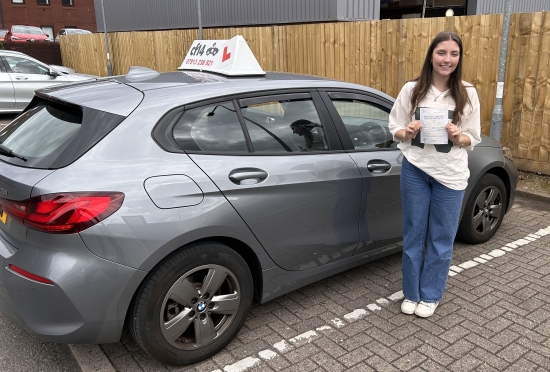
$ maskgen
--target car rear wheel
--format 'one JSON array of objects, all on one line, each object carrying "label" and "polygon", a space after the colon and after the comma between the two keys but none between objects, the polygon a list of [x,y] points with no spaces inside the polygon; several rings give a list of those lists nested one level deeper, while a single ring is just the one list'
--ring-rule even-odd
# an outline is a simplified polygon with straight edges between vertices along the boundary
[{"label": "car rear wheel", "polygon": [[485,174],[480,179],[473,189],[466,204],[457,234],[458,239],[467,243],[473,244],[477,244],[485,242],[491,238],[497,231],[503,219],[506,209],[507,194],[505,186],[503,182],[498,176],[491,174]]},{"label": "car rear wheel", "polygon": [[216,243],[204,243],[187,248],[169,258],[151,273],[136,295],[131,311],[130,328],[137,343],[151,356],[164,363],[175,365],[185,365],[195,363],[210,357],[226,346],[235,336],[244,323],[252,302],[253,290],[253,279],[247,264],[241,256],[225,245]]}]

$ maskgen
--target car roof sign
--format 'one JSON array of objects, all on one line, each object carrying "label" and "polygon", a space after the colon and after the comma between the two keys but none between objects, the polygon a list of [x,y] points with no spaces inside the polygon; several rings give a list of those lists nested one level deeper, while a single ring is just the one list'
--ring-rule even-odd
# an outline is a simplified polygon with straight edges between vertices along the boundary
[{"label": "car roof sign", "polygon": [[246,42],[244,38],[239,34],[229,40],[195,40],[191,46],[181,65],[178,70],[191,70],[208,71],[230,76],[239,76],[262,75],[267,74],[262,69]]}]

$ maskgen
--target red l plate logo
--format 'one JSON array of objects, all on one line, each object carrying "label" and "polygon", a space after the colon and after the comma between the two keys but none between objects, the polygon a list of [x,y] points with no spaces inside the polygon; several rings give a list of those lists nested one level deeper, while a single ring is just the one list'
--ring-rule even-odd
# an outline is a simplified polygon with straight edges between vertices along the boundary
[{"label": "red l plate logo", "polygon": [[228,47],[226,46],[223,51],[222,60],[222,62],[224,62],[229,59],[231,58],[231,52],[228,53],[227,51]]}]

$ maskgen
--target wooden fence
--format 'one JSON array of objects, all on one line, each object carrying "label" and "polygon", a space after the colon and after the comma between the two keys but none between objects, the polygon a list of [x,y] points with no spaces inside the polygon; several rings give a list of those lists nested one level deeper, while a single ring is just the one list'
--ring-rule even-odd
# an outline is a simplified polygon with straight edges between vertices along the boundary
[{"label": "wooden fence", "polygon": [[[464,46],[464,79],[476,85],[482,106],[482,129],[484,134],[489,134],[491,115],[495,102],[502,23],[502,14],[457,17],[307,24],[258,27],[212,29],[203,30],[204,39],[229,39],[236,35],[243,35],[264,70],[294,72],[340,79],[373,87],[395,97],[404,83],[419,74],[428,45],[436,33],[445,30],[455,31],[461,36]],[[518,168],[550,174],[550,102],[548,98],[550,69],[550,14],[543,12],[511,15],[504,97],[504,117],[502,143],[511,148]],[[125,74],[130,66],[136,65],[149,67],[158,71],[174,71],[181,63],[192,41],[198,38],[198,30],[174,30],[166,31],[109,33],[110,55],[114,74]],[[61,41],[63,64],[83,73],[107,76],[104,34],[65,36]]]}]

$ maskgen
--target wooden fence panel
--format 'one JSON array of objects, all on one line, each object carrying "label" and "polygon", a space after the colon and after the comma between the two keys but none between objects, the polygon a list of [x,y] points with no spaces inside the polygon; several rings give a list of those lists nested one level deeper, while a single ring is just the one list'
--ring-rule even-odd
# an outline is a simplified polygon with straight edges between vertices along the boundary
[{"label": "wooden fence panel", "polygon": [[539,66],[548,64],[546,57],[542,52],[543,49],[544,33],[543,25],[546,17],[546,13],[537,13],[534,18],[533,27],[533,32],[531,40],[529,65],[535,68],[530,69],[533,71],[532,78],[526,79],[531,89],[531,100],[527,104],[531,113],[531,117],[527,125],[529,128],[530,140],[527,146],[527,159],[538,161],[541,141],[540,140],[543,110],[544,110],[544,101],[546,94],[546,81],[547,71],[539,69]]},{"label": "wooden fence panel", "polygon": [[550,80],[550,16],[545,12],[545,19],[543,25],[543,40],[541,46],[541,63],[539,69],[541,72],[540,83],[542,87],[544,85],[545,93],[541,94],[542,102],[542,117],[540,121],[541,126],[540,133],[540,148],[538,161],[541,163],[549,164],[550,160]]},{"label": "wooden fence panel", "polygon": [[[225,40],[239,34],[244,37],[264,70],[302,73],[339,79],[370,86],[395,97],[405,82],[419,75],[431,39],[440,31],[451,30],[459,34],[463,40],[464,54],[463,79],[475,85],[481,102],[482,132],[488,134],[494,105],[498,71],[502,22],[502,14],[459,17],[391,20],[209,29],[203,30],[205,39]],[[503,102],[504,112],[502,143],[510,147],[520,169],[550,173],[550,17],[545,13],[527,13],[511,15],[508,46],[507,65]],[[198,35],[198,30],[174,30],[170,31],[115,33],[108,34],[113,74],[125,74],[130,66],[141,65],[160,71],[173,71],[180,65],[187,50]],[[60,45],[64,65],[74,68],[79,72],[103,76],[107,75],[104,34],[63,37]]]}]

